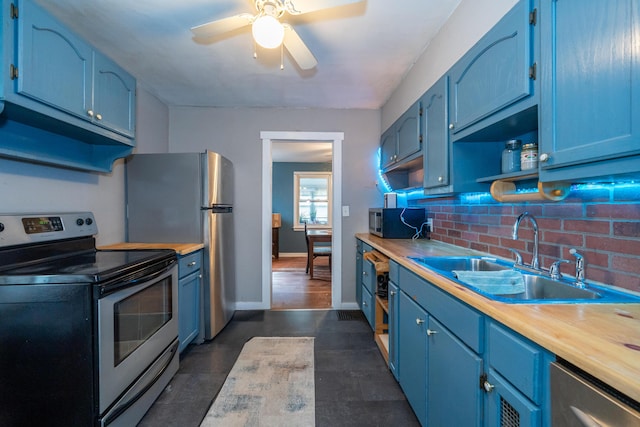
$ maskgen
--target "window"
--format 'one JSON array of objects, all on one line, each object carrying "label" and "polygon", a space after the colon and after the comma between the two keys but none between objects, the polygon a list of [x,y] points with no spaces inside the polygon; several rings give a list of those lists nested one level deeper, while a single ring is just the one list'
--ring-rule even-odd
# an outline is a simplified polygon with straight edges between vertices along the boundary
[{"label": "window", "polygon": [[304,229],[304,223],[306,222],[308,228],[331,228],[332,199],[331,194],[331,180],[332,176],[331,172],[294,172],[294,229],[299,230]]}]

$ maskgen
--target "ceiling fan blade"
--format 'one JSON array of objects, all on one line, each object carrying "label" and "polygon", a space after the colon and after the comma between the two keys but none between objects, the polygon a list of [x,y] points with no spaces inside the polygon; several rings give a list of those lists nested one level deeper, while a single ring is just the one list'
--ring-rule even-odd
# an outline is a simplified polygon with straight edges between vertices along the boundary
[{"label": "ceiling fan blade", "polygon": [[196,37],[201,38],[210,38],[241,28],[250,24],[253,19],[253,15],[249,14],[242,14],[218,20],[190,28],[191,30]]},{"label": "ceiling fan blade", "polygon": [[292,27],[288,24],[284,24],[285,32],[283,44],[294,60],[302,70],[308,70],[313,68],[317,65],[317,61],[315,57]]},{"label": "ceiling fan blade", "polygon": [[287,10],[291,15],[296,15],[313,12],[325,9],[342,6],[350,4],[362,2],[364,0],[285,0],[284,2]]}]

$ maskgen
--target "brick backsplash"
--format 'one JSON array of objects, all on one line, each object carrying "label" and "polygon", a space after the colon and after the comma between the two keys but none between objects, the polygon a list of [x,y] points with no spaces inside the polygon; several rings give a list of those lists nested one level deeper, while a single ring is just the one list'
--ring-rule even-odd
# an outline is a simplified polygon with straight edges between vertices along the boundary
[{"label": "brick backsplash", "polygon": [[518,250],[527,264],[531,261],[533,245],[533,234],[530,222],[526,220],[521,223],[518,241],[512,239],[512,227],[518,215],[526,210],[534,215],[539,225],[539,250],[541,266],[548,268],[552,262],[561,258],[570,260],[571,264],[562,265],[563,274],[574,275],[574,257],[568,252],[573,247],[586,257],[586,278],[640,292],[640,185],[622,185],[587,185],[573,186],[568,198],[560,202],[498,203],[487,194],[464,194],[456,197],[414,200],[411,205],[426,207],[429,217],[434,217],[434,230],[431,234],[432,239],[508,258],[514,258],[509,248]]}]

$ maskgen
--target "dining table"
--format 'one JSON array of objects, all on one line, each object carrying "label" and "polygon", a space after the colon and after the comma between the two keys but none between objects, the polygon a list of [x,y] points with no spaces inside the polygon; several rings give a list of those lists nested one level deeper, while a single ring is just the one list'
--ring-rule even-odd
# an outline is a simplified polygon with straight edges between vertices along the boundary
[{"label": "dining table", "polygon": [[314,248],[315,243],[324,242],[332,242],[332,231],[324,229],[307,229],[308,247],[308,259],[310,275],[310,278],[313,279]]}]

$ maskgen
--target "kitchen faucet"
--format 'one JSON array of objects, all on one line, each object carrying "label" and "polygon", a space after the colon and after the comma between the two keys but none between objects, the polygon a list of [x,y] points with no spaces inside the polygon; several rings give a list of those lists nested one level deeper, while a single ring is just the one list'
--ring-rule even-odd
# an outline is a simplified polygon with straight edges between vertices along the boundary
[{"label": "kitchen faucet", "polygon": [[575,285],[579,288],[584,288],[585,286],[584,277],[585,279],[584,272],[584,261],[585,261],[583,256],[577,252],[575,248],[571,248],[569,252],[572,256],[576,257],[576,271],[575,276],[576,280]]},{"label": "kitchen faucet", "polygon": [[538,243],[538,225],[533,215],[526,211],[519,215],[514,224],[513,229],[512,236],[513,240],[518,240],[518,232],[520,224],[523,219],[528,218],[531,222],[534,233],[534,243],[533,254],[532,258],[531,267],[535,269],[539,269]]}]

